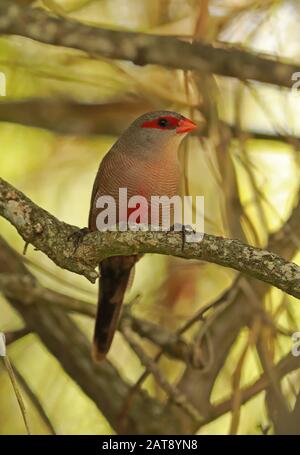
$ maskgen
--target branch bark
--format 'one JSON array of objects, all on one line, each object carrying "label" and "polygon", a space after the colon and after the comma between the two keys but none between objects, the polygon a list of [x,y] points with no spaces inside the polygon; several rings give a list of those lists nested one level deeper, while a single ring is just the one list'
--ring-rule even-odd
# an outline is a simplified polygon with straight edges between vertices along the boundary
[{"label": "branch bark", "polygon": [[35,204],[21,192],[0,178],[0,215],[8,220],[17,230],[24,240],[43,252],[59,266],[73,272],[83,275],[91,281],[95,281],[97,277],[95,268],[101,259],[111,256],[149,253],[153,253],[176,256],[188,259],[196,259],[214,263],[235,269],[274,286],[300,299],[300,267],[294,263],[287,261],[274,253],[247,245],[238,240],[228,239],[211,235],[204,234],[202,242],[182,243],[182,232],[160,232],[144,231],[134,232],[130,231],[122,232],[97,232],[87,234],[77,249],[73,240],[70,239],[71,235],[78,231],[77,227],[66,224]]},{"label": "branch bark", "polygon": [[244,80],[253,80],[287,87],[291,87],[291,77],[293,73],[300,72],[300,67],[292,64],[279,62],[267,56],[263,57],[249,51],[227,47],[214,47],[210,45],[198,43],[192,44],[177,39],[173,37],[148,35],[147,34],[122,31],[116,31],[89,26],[69,19],[54,17],[39,9],[35,9],[14,4],[7,0],[2,0],[0,7],[0,33],[18,35],[33,39],[48,44],[56,45],[78,49],[86,52],[93,56],[98,56],[131,61],[138,65],[153,64],[188,70],[193,70],[209,72],[225,76],[235,77]]}]

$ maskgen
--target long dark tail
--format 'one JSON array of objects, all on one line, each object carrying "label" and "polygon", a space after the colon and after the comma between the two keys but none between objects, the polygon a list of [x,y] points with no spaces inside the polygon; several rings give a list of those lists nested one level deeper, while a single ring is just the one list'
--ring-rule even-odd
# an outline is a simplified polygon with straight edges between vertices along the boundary
[{"label": "long dark tail", "polygon": [[112,343],[115,332],[117,328],[124,297],[129,279],[131,270],[138,258],[137,256],[115,256],[102,261],[100,265],[100,273],[101,273],[99,290],[98,305],[94,335],[93,358],[97,361],[103,360],[108,352]]}]

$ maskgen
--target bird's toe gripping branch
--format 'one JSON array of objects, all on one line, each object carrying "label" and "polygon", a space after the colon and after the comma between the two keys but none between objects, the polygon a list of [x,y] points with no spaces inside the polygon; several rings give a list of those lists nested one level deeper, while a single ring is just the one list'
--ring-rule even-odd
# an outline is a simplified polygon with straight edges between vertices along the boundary
[{"label": "bird's toe gripping branch", "polygon": [[74,232],[68,237],[68,241],[72,241],[74,245],[74,255],[82,242],[85,236],[90,233],[89,229],[86,227],[84,228],[78,229]]},{"label": "bird's toe gripping branch", "polygon": [[170,227],[170,232],[181,232],[182,236],[182,242],[181,249],[183,253],[185,245],[188,241],[189,243],[188,239],[192,234],[196,235],[196,231],[194,230],[192,226],[188,225],[184,225],[179,223],[176,223]]}]

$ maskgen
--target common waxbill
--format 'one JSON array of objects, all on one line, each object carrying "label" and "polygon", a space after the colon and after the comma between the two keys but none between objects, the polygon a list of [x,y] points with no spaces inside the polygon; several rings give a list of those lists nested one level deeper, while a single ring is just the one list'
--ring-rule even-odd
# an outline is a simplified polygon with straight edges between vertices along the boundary
[{"label": "common waxbill", "polygon": [[[128,199],[136,195],[140,195],[146,198],[150,208],[151,196],[166,196],[171,197],[178,194],[180,175],[177,153],[180,142],[185,135],[196,127],[195,123],[176,112],[168,111],[157,111],[144,114],[133,122],[112,147],[101,162],[93,187],[89,220],[89,230],[93,231],[97,230],[97,217],[101,209],[96,208],[98,197],[103,196],[112,196],[116,202],[117,212],[116,223],[128,220],[120,220],[118,214],[119,188],[127,188]],[[94,336],[93,358],[98,361],[104,358],[109,351],[117,326],[124,297],[131,271],[140,256],[115,256],[103,260],[100,264],[100,281],[98,301],[98,306]]]}]

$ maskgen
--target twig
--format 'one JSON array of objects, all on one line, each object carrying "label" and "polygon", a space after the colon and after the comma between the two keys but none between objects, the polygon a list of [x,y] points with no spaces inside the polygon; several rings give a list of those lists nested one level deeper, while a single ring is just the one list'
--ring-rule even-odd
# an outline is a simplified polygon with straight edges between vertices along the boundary
[{"label": "twig", "polygon": [[[22,338],[30,333],[31,333],[30,329],[26,327],[23,328],[18,330],[7,332],[5,332],[6,346],[7,346]],[[0,276],[0,281],[1,279],[1,274]],[[1,289],[1,285],[0,287]]]},{"label": "twig", "polygon": [[185,396],[179,391],[175,385],[171,385],[163,376],[159,370],[156,362],[151,359],[145,352],[141,346],[135,341],[134,337],[134,333],[126,322],[121,323],[121,331],[123,335],[131,347],[137,355],[142,363],[146,368],[153,376],[159,385],[168,395],[169,399],[179,406],[196,422],[200,425],[203,420],[203,418],[193,405],[189,403]]},{"label": "twig", "polygon": [[[177,337],[181,335],[185,332],[195,323],[203,318],[204,314],[208,311],[213,307],[225,302],[233,289],[225,291],[215,302],[212,302],[204,306],[197,311],[194,316],[187,321],[176,333]],[[132,403],[133,398],[135,393],[137,392],[148,377],[151,372],[146,369],[139,378],[131,389],[123,404],[119,417],[119,427],[123,427],[128,411]],[[159,360],[165,353],[161,348],[152,361],[155,365]],[[199,350],[197,350],[197,357],[199,360]],[[199,367],[199,362],[197,366]],[[238,281],[238,277],[236,281]]]},{"label": "twig", "polygon": [[26,408],[20,391],[18,385],[12,366],[9,359],[7,355],[6,355],[2,357],[4,365],[9,375],[10,380],[16,397],[18,402],[18,403],[22,416],[26,430],[27,434],[30,435],[31,433],[29,423],[28,421]]},{"label": "twig", "polygon": [[[244,404],[250,400],[255,396],[264,390],[269,386],[269,379],[266,373],[263,373],[257,381],[250,385],[240,390],[240,405]],[[232,409],[234,401],[234,397],[233,395],[228,398],[212,407],[209,414],[205,419],[203,425],[207,424],[230,411]],[[290,372],[299,368],[299,359],[289,354],[279,361],[274,367],[275,370],[281,378]]]},{"label": "twig", "polygon": [[18,369],[14,366],[15,375],[18,381],[19,382],[29,398],[32,402],[39,414],[42,419],[46,425],[49,429],[51,434],[54,435],[56,434],[55,429],[45,410],[36,394],[33,391],[23,376]]}]

